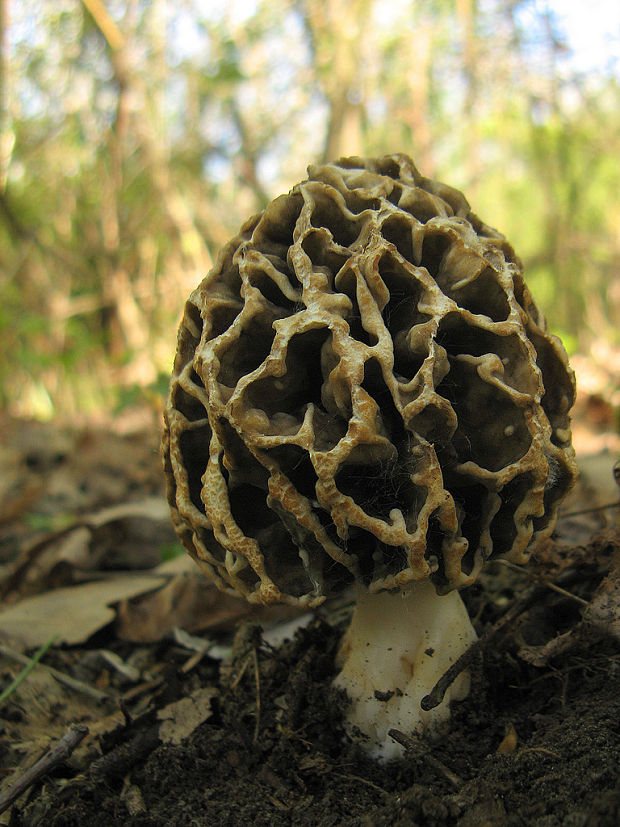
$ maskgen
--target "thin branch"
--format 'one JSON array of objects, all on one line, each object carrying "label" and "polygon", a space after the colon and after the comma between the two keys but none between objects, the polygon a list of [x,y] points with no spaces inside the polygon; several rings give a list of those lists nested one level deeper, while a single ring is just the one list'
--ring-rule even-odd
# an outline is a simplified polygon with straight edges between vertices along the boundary
[{"label": "thin branch", "polygon": [[[550,589],[564,596],[574,600],[585,606],[589,605],[588,601],[576,595],[551,581],[550,581],[543,577],[539,577],[539,582],[543,584]],[[532,572],[530,572],[522,567],[507,560],[499,558],[494,561],[522,574],[527,574],[531,577],[537,576]]]},{"label": "thin branch", "polygon": [[69,757],[77,745],[82,741],[89,731],[85,725],[79,724],[73,724],[60,740],[55,743],[42,758],[37,761],[33,766],[26,770],[20,778],[0,796],[0,813],[4,812],[14,801],[33,784]]},{"label": "thin branch", "polygon": [[[552,589],[581,603],[582,599],[559,586],[543,579],[539,584],[531,587],[516,601],[511,608],[459,657],[441,677],[437,682],[429,694],[422,698],[420,705],[423,710],[428,711],[438,706],[442,701],[448,688],[460,673],[470,666],[478,655],[509,625],[539,599],[543,597],[547,589]],[[501,563],[524,573],[529,573],[509,561],[499,559],[494,562]],[[567,576],[560,579],[567,585],[574,581],[576,572],[569,572]]]},{"label": "thin branch", "polygon": [[[36,667],[46,671],[59,682],[73,690],[92,698],[97,701],[105,701],[111,696],[87,684],[73,678],[65,674],[54,668],[37,662]],[[0,643],[0,655],[24,665],[30,665],[31,659],[27,658]]]},{"label": "thin branch", "polygon": [[255,672],[256,703],[256,717],[253,741],[255,743],[257,742],[260,729],[261,705],[260,676],[258,657],[256,646],[253,649],[253,657]]},{"label": "thin branch", "polygon": [[558,516],[563,519],[571,517],[584,515],[586,514],[595,513],[609,509],[614,508],[620,508],[620,502],[616,502],[596,507],[579,510],[567,513],[560,513]]},{"label": "thin branch", "polygon": [[270,200],[268,194],[259,179],[257,169],[257,164],[258,152],[251,139],[248,127],[239,108],[237,101],[234,98],[229,101],[229,108],[234,122],[237,128],[242,144],[242,151],[241,155],[243,180],[249,185],[258,201],[262,207]]},{"label": "thin branch", "polygon": [[585,606],[589,605],[588,601],[549,581],[543,581],[548,588]]},{"label": "thin branch", "polygon": [[526,591],[513,605],[511,609],[507,612],[461,655],[439,679],[429,694],[423,697],[420,703],[421,708],[426,711],[433,709],[441,703],[448,688],[460,673],[470,666],[481,651],[511,623],[541,596],[546,588],[542,586],[535,586]]},{"label": "thin branch", "polygon": [[368,779],[366,779],[360,776],[348,773],[336,772],[335,776],[361,783],[390,798],[394,795],[381,787],[375,784]]},{"label": "thin branch", "polygon": [[[437,770],[457,789],[463,785],[463,780],[438,759],[426,750],[423,755],[423,760],[432,766]],[[407,750],[415,754],[420,751],[420,742],[415,739],[396,729],[390,729],[387,734],[400,744]]]},{"label": "thin branch", "polygon": [[87,9],[91,15],[95,23],[101,32],[109,46],[112,50],[117,51],[123,48],[124,44],[124,39],[122,34],[110,16],[106,8],[100,0],[82,0],[83,4]]}]

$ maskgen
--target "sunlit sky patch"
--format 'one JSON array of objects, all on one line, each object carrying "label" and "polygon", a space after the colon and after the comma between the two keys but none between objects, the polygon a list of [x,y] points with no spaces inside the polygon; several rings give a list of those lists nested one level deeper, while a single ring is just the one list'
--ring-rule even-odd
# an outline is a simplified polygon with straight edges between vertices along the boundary
[{"label": "sunlit sky patch", "polygon": [[[526,28],[531,24],[540,25],[540,14],[551,13],[557,33],[563,38],[569,50],[566,59],[572,70],[579,72],[597,71],[613,74],[618,72],[620,64],[620,2],[615,0],[531,0],[526,0],[516,11],[517,18]],[[212,0],[208,14],[214,21],[226,17],[235,25],[241,25],[255,13],[260,0]],[[372,12],[377,24],[406,16],[411,0],[378,0]],[[191,31],[189,26],[182,38],[185,48],[191,48]]]},{"label": "sunlit sky patch", "polygon": [[556,31],[564,39],[569,51],[565,58],[571,69],[578,72],[599,72],[618,75],[620,70],[620,3],[616,0],[535,0],[531,0],[522,4],[516,15],[523,26],[536,20],[540,26],[540,15],[546,12],[551,13]]},{"label": "sunlit sky patch", "polygon": [[601,69],[610,68],[610,62],[617,69],[620,56],[620,4],[614,0],[590,0],[586,3],[581,0],[557,0],[556,4],[559,23],[565,31],[578,68],[584,70],[595,67]]},{"label": "sunlit sky patch", "polygon": [[[620,74],[620,2],[616,0],[526,0],[517,7],[516,16],[525,30],[540,24],[540,15],[547,11],[551,13],[557,32],[564,38],[570,53],[566,56],[571,69],[581,72],[599,71],[609,74]],[[20,4],[14,4],[11,9],[11,40],[13,45],[15,40],[35,44],[37,40],[37,28],[41,7],[35,0],[27,0]],[[211,0],[205,15],[214,21],[226,18],[235,25],[241,25],[253,16],[260,4],[260,0]],[[177,23],[181,28],[174,39],[180,53],[191,53],[202,46],[202,35],[192,23],[192,7],[190,3],[185,9],[186,15],[181,13],[183,6],[177,7]],[[374,9],[374,16],[378,21],[391,20],[406,13],[410,0],[379,0]],[[113,15],[115,9],[113,4],[108,7]],[[486,5],[494,5],[486,0]]]}]

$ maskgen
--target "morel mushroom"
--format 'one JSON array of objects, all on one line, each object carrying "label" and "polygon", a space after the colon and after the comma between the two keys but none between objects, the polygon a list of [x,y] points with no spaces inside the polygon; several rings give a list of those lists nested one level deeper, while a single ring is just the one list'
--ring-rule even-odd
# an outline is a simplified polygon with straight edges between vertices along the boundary
[{"label": "morel mushroom", "polygon": [[[181,326],[165,418],[164,451],[168,496],[176,529],[187,550],[218,587],[256,602],[315,607],[353,583],[358,587],[357,609],[341,653],[343,664],[337,682],[354,699],[347,720],[366,734],[372,751],[387,758],[401,750],[386,734],[391,727],[411,733],[448,716],[448,698],[432,712],[423,712],[418,701],[476,637],[457,590],[474,582],[485,560],[497,554],[523,564],[538,541],[551,535],[559,504],[576,477],[568,415],[576,388],[561,341],[550,334],[523,280],[521,263],[504,237],[478,219],[460,192],[422,176],[406,155],[376,159],[344,158],[333,164],[310,166],[308,178],[250,219],[223,249],[214,268],[190,296]],[[452,698],[468,693],[466,674],[452,685]]]}]

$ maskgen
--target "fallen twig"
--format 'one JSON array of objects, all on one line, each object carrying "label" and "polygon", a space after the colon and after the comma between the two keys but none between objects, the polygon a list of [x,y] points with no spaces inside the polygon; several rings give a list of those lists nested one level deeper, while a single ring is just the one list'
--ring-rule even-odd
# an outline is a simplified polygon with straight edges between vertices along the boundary
[{"label": "fallen twig", "polygon": [[113,777],[121,778],[137,763],[144,758],[160,743],[159,730],[159,725],[153,725],[139,733],[130,740],[125,742],[96,760],[92,763],[89,769],[89,775],[94,779],[103,779]]},{"label": "fallen twig", "polygon": [[[556,583],[543,579],[536,585],[527,590],[499,620],[492,626],[459,657],[441,677],[437,682],[428,695],[422,698],[420,705],[423,710],[428,711],[438,706],[442,701],[448,688],[460,673],[470,666],[479,653],[485,649],[496,637],[520,615],[545,594],[546,590],[550,589],[570,598],[585,606],[590,606],[591,604]],[[576,572],[567,572],[565,576],[559,578],[564,585],[569,585],[581,576]],[[516,570],[528,574],[527,570],[501,559],[496,561]]]},{"label": "fallen twig", "polygon": [[481,651],[488,646],[490,642],[543,594],[546,588],[542,586],[534,586],[525,592],[501,618],[492,626],[459,657],[441,677],[437,682],[429,694],[423,697],[420,703],[421,708],[426,711],[433,709],[441,703],[448,688],[460,673],[470,666]]},{"label": "fallen twig", "polygon": [[257,743],[260,729],[261,704],[260,675],[258,657],[256,647],[253,650],[253,656],[255,672],[256,702],[256,716],[253,743]]},{"label": "fallen twig", "polygon": [[[438,759],[429,752],[424,752],[421,758],[437,770],[456,788],[462,787],[463,780]],[[400,744],[407,750],[414,753],[420,752],[420,742],[397,729],[390,729],[387,734]]]},{"label": "fallen twig", "polygon": [[145,682],[133,687],[123,694],[120,700],[122,703],[126,704],[140,696],[148,692],[156,690],[163,684],[163,677],[159,677]]},{"label": "fallen twig", "polygon": [[563,519],[578,516],[595,513],[614,508],[620,508],[620,502],[613,502],[601,506],[582,509],[566,513],[560,513],[558,517]]},{"label": "fallen twig", "polygon": [[390,798],[393,798],[393,794],[381,787],[375,784],[368,779],[366,779],[360,776],[341,772],[336,772],[334,775],[342,778],[352,780],[356,782],[361,783]]},{"label": "fallen twig", "polygon": [[[109,699],[110,695],[99,690],[83,682],[73,678],[52,667],[37,662],[35,666],[46,671],[59,682],[73,690],[99,701],[103,701]],[[25,657],[0,643],[0,655],[23,665],[27,666],[31,664],[32,659]]]},{"label": "fallen twig", "polygon": [[57,743],[51,747],[46,754],[39,759],[36,763],[22,774],[13,785],[0,796],[0,813],[4,812],[13,802],[35,782],[69,757],[75,748],[89,732],[88,727],[81,724],[73,724]]},{"label": "fallen twig", "polygon": [[563,596],[571,599],[579,603],[584,606],[588,606],[589,602],[586,600],[561,587],[550,581],[543,580],[544,584],[550,589]]},{"label": "fallen twig", "polygon": [[[585,600],[562,587],[547,579],[542,577],[538,577],[539,582],[555,592],[573,600],[585,606],[589,605],[587,600]],[[529,571],[523,567],[504,559],[497,559],[496,562],[522,574],[528,575],[530,579],[537,576],[533,572]]]}]

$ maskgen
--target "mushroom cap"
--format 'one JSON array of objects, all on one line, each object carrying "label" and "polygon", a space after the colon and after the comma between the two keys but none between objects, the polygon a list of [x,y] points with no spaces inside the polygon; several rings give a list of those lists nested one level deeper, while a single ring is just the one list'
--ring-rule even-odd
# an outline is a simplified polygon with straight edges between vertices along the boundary
[{"label": "mushroom cap", "polygon": [[373,591],[402,587],[428,577],[440,593],[472,583],[485,560],[496,554],[524,563],[538,541],[551,535],[559,504],[576,477],[568,414],[575,396],[574,377],[561,341],[550,333],[524,282],[521,263],[504,237],[477,218],[461,192],[422,176],[407,155],[394,155],[376,159],[344,158],[332,164],[309,166],[308,178],[247,221],[221,252],[213,269],[189,297],[182,320],[166,409],[163,448],[168,497],[175,526],[185,548],[222,590],[238,592],[252,602],[313,606],[357,580]]}]

